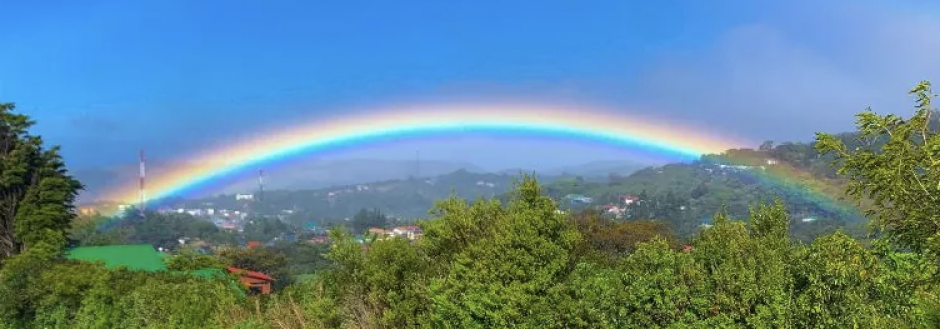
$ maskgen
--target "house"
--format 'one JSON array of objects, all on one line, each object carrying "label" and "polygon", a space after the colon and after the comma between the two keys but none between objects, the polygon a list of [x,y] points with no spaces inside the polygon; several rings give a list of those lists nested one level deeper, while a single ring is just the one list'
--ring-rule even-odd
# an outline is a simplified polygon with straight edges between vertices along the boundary
[{"label": "house", "polygon": [[388,235],[391,232],[380,228],[371,228],[367,231],[371,234],[382,236]]},{"label": "house", "polygon": [[304,221],[302,226],[304,230],[310,231],[313,232],[318,232],[323,230],[318,226],[316,222],[312,220],[306,220],[308,221]]},{"label": "house", "polygon": [[238,230],[238,227],[233,223],[224,222],[217,226],[220,226],[218,227],[224,230],[234,231]]},{"label": "house", "polygon": [[329,237],[327,236],[316,236],[312,238],[308,241],[312,244],[329,244],[331,241]]},{"label": "house", "polygon": [[281,240],[292,243],[296,242],[298,239],[297,235],[293,233],[285,233],[281,235]]},{"label": "house", "polygon": [[620,216],[624,211],[624,209],[617,206],[616,205],[608,204],[609,205],[605,205],[601,208],[608,213],[616,216]]},{"label": "house", "polygon": [[639,196],[633,195],[625,195],[624,194],[623,199],[624,204],[629,205],[640,200]]},{"label": "house", "polygon": [[262,243],[259,241],[248,241],[246,245],[247,248],[254,248],[262,246]]},{"label": "house", "polygon": [[565,196],[565,198],[569,200],[572,203],[576,203],[589,204],[593,202],[593,198],[588,197],[583,195],[575,194],[570,194]]},{"label": "house", "polygon": [[77,247],[67,252],[65,258],[73,260],[92,262],[102,262],[108,268],[114,268],[123,267],[130,270],[152,272],[166,271],[167,268],[163,260],[163,255],[155,250],[152,245],[146,244],[141,245],[123,245],[101,246]]},{"label": "house", "polygon": [[246,270],[234,267],[227,267],[226,269],[228,272],[239,276],[239,281],[251,291],[256,293],[267,294],[271,293],[271,284],[275,279],[263,273],[259,272]]},{"label": "house", "polygon": [[420,237],[422,233],[421,227],[416,225],[408,225],[404,226],[394,227],[391,231],[392,235],[405,237],[411,240],[414,240]]}]

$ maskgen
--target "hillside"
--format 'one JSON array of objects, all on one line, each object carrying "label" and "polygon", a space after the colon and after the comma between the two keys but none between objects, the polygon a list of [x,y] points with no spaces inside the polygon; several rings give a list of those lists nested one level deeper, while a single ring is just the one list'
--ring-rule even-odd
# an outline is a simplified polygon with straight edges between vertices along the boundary
[{"label": "hillside", "polygon": [[[347,159],[325,160],[313,158],[294,161],[288,164],[265,169],[265,187],[272,190],[283,189],[314,189],[340,185],[354,184],[405,178],[415,175],[418,169],[414,160]],[[74,176],[85,184],[86,188],[80,196],[80,202],[89,202],[99,199],[108,188],[116,186],[135,186],[138,178],[138,164],[132,160],[128,164],[107,168],[81,169],[74,171]],[[474,172],[483,172],[484,170],[470,163],[456,161],[422,160],[420,164],[420,176],[436,176],[462,169]],[[257,190],[257,175],[252,171],[234,179],[229,185],[219,187],[210,193],[242,193]],[[147,167],[148,178],[157,179],[173,168],[179,168],[193,165],[184,161],[170,162],[155,160],[148,160]]]},{"label": "hillside", "polygon": [[649,166],[638,162],[622,160],[599,160],[582,164],[566,166],[556,168],[536,169],[526,169],[516,168],[499,171],[496,173],[516,175],[520,172],[530,172],[537,171],[540,175],[557,176],[580,176],[589,180],[596,180],[600,178],[606,179],[610,174],[627,175]]},{"label": "hillside", "polygon": [[[841,200],[844,182],[837,179],[826,158],[818,157],[810,143],[785,143],[777,146],[766,144],[760,149],[739,149],[702,157],[700,161],[644,168],[627,175],[612,173],[591,178],[568,174],[562,175],[537,174],[546,191],[563,208],[572,211],[587,209],[607,209],[621,219],[653,219],[666,221],[677,234],[686,237],[698,231],[701,225],[709,223],[713,215],[723,208],[733,217],[745,217],[752,205],[778,198],[785,202],[793,221],[805,227],[813,226],[816,233],[794,232],[814,236],[841,227],[857,228],[865,221],[856,208]],[[297,224],[304,221],[337,222],[351,217],[364,208],[374,208],[405,221],[424,218],[434,202],[454,194],[465,199],[496,197],[505,200],[507,193],[523,171],[495,174],[458,170],[447,174],[427,178],[383,180],[359,184],[338,185],[328,188],[266,191],[262,201],[237,201],[234,195],[230,194],[178,203],[173,207],[192,208],[236,209],[282,215]],[[583,196],[592,199],[589,203],[572,202],[571,196]],[[639,198],[640,202],[628,206],[623,198],[629,195]],[[855,137],[850,134],[844,134],[848,141]]]},{"label": "hillside", "polygon": [[[734,218],[745,218],[751,206],[778,198],[785,202],[794,225],[794,235],[803,241],[841,227],[859,233],[866,221],[856,206],[846,200],[844,194],[846,181],[835,173],[830,164],[831,159],[817,154],[811,143],[784,143],[775,147],[769,141],[757,149],[733,149],[720,154],[702,156],[700,161],[647,168],[626,176],[611,175],[606,182],[600,182],[567,178],[546,185],[547,192],[557,200],[569,201],[566,196],[581,195],[593,198],[592,207],[622,208],[621,218],[666,220],[680,236],[688,236],[698,230],[699,226],[710,223],[712,216],[723,208]],[[623,198],[629,195],[637,197],[642,201],[627,205]],[[573,209],[584,208],[584,204],[565,201],[564,205]],[[842,140],[855,142],[857,134],[840,134]]]},{"label": "hillside", "polygon": [[[688,236],[710,221],[711,216],[723,208],[733,217],[745,217],[752,205],[778,198],[785,202],[793,221],[805,227],[814,225],[816,231],[828,231],[840,227],[856,228],[866,222],[855,207],[843,200],[844,182],[836,178],[827,158],[820,157],[809,143],[784,143],[776,146],[766,142],[761,148],[729,150],[721,154],[703,156],[700,161],[645,168],[626,175],[614,172],[601,176],[598,169],[594,178],[569,174],[557,175],[538,173],[546,192],[564,208],[574,211],[581,209],[608,209],[622,219],[649,219],[666,220],[680,236]],[[187,208],[201,208],[240,209],[281,214],[295,222],[311,220],[330,222],[350,218],[362,208],[375,208],[403,220],[424,219],[434,202],[453,194],[466,199],[485,197],[507,198],[505,194],[523,171],[489,174],[459,170],[446,174],[428,178],[381,180],[369,183],[338,185],[329,188],[267,191],[262,202],[237,202],[232,194],[183,202],[175,206]],[[628,206],[623,199],[630,194],[643,201]],[[580,195],[592,199],[589,203],[572,202],[571,197]],[[595,162],[580,168],[616,168]],[[855,140],[854,134],[842,134],[845,141]]]},{"label": "hillside", "polygon": [[[263,197],[263,202],[257,201],[248,202],[236,200],[234,194],[224,194],[214,197],[178,202],[172,207],[189,208],[241,209],[282,214],[290,213],[289,218],[296,222],[307,220],[334,221],[352,217],[355,213],[364,208],[376,208],[390,215],[406,220],[425,218],[434,201],[445,198],[453,194],[466,199],[486,198],[498,196],[507,192],[520,175],[512,174],[476,173],[461,169],[447,174],[426,178],[416,179],[412,178],[376,181],[370,183],[343,185],[317,189],[283,190],[266,191]],[[545,183],[554,181],[553,177],[541,177]]]},{"label": "hillside", "polygon": [[[840,227],[859,232],[866,221],[855,205],[844,200],[845,181],[832,170],[831,159],[817,154],[812,143],[765,143],[756,149],[734,149],[718,154],[707,155],[692,163],[675,163],[635,170],[636,164],[628,161],[599,161],[582,165],[536,172],[546,191],[562,208],[572,211],[587,209],[606,210],[611,216],[623,219],[643,219],[664,220],[681,237],[688,237],[710,222],[713,215],[724,208],[731,217],[744,218],[752,205],[778,199],[785,202],[798,238],[805,240]],[[345,174],[361,174],[356,183],[309,188],[314,177],[274,185],[288,187],[266,191],[262,201],[237,201],[233,192],[195,200],[173,202],[172,207],[195,209],[231,209],[280,215],[295,223],[310,221],[337,222],[353,217],[361,209],[374,208],[405,221],[426,218],[434,202],[454,194],[465,199],[493,197],[505,200],[513,182],[528,170],[507,170],[500,173],[482,173],[461,169],[440,175],[430,175],[420,178],[375,179],[365,183],[368,178],[391,174],[367,172],[384,162],[375,160],[348,160],[303,168],[293,172],[299,176],[306,172],[318,177],[331,168],[336,170],[335,181]],[[836,135],[851,147],[865,147],[854,132]],[[409,163],[388,161],[383,166],[406,173]],[[467,164],[439,162],[436,170],[461,166],[474,167]],[[627,195],[642,202],[629,204],[624,200]],[[250,183],[239,192],[256,191]],[[573,198],[588,198],[590,202],[573,202]]]}]

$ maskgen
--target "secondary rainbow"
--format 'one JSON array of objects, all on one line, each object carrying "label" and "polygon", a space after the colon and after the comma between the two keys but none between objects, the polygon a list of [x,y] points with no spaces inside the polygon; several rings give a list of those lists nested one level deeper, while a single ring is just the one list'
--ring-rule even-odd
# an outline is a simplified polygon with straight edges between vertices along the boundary
[{"label": "secondary rainbow", "polygon": [[[171,196],[182,196],[237,173],[256,170],[266,164],[296,157],[402,138],[474,132],[574,139],[645,151],[679,160],[697,159],[701,154],[719,152],[742,144],[687,125],[658,121],[633,114],[625,115],[584,106],[482,105],[427,105],[383,109],[363,114],[323,120],[315,120],[307,124],[247,137],[226,147],[191,158],[193,165],[173,169],[156,177],[149,177],[148,186],[149,200],[156,200]],[[138,198],[137,187],[129,184],[109,191],[103,199],[134,204]]]}]

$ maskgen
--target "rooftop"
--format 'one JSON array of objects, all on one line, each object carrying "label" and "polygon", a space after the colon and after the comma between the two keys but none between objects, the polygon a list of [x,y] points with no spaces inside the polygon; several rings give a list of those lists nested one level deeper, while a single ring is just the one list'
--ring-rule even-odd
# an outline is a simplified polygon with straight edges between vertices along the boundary
[{"label": "rooftop", "polygon": [[136,270],[152,272],[162,271],[166,271],[167,268],[163,260],[163,256],[158,252],[149,244],[141,245],[124,245],[102,246],[78,247],[71,250],[65,255],[67,259],[77,260],[91,262],[103,262],[106,268],[111,268],[124,267],[130,270]]},{"label": "rooftop", "polygon": [[275,281],[275,279],[261,272],[251,271],[233,267],[227,267],[226,270],[231,273],[244,276],[267,281]]}]

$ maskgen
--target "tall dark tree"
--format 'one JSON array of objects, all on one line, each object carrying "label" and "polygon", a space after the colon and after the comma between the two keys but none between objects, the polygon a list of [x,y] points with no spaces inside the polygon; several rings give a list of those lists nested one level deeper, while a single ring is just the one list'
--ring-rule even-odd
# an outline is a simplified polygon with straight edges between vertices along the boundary
[{"label": "tall dark tree", "polygon": [[388,224],[388,217],[378,209],[368,209],[362,208],[354,217],[351,224],[353,232],[360,233],[371,228],[385,228]]},{"label": "tall dark tree", "polygon": [[68,174],[57,147],[44,148],[41,137],[32,135],[27,131],[34,123],[28,116],[14,113],[15,106],[11,103],[0,103],[0,260],[22,252],[40,243],[47,243],[60,247],[64,243],[70,223],[74,216],[73,202],[82,185]]}]

